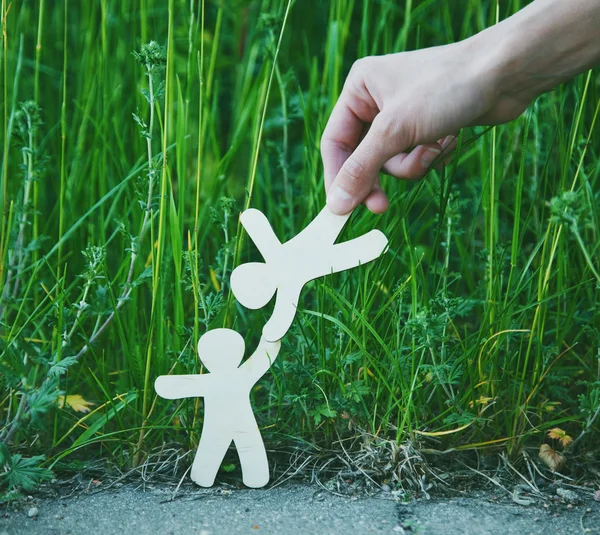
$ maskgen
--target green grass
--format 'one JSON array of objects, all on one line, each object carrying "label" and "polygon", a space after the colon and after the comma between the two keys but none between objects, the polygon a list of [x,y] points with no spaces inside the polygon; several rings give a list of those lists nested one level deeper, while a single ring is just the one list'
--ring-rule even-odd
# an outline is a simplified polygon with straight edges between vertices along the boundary
[{"label": "green grass", "polygon": [[[325,203],[318,141],[352,62],[359,57],[441,44],[467,37],[520,8],[521,1],[497,4],[478,0],[462,0],[460,10],[440,1],[212,2],[173,0],[101,0],[97,2],[2,2],[1,110],[3,155],[0,195],[3,213],[0,241],[0,433],[2,465],[27,444],[28,454],[45,453],[47,468],[72,458],[104,457],[123,466],[137,465],[162,443],[197,444],[203,405],[192,400],[174,403],[156,398],[152,385],[158,374],[200,372],[195,343],[206,329],[229,325],[243,334],[251,351],[271,310],[249,311],[237,305],[227,286],[231,269],[240,262],[260,257],[238,224],[237,214],[248,205],[264,211],[281,239],[289,239],[314,217]],[[311,283],[302,294],[300,311],[272,373],[253,392],[254,405],[269,446],[326,445],[362,433],[439,450],[494,447],[515,456],[526,447],[538,448],[550,428],[561,427],[588,450],[598,441],[600,397],[600,187],[597,73],[589,73],[538,99],[523,116],[505,127],[465,129],[454,164],[416,184],[383,178],[393,202],[383,217],[358,209],[343,237],[350,238],[377,227],[389,235],[389,254],[368,266]],[[95,404],[90,413],[75,412],[60,396],[78,395]]]}]

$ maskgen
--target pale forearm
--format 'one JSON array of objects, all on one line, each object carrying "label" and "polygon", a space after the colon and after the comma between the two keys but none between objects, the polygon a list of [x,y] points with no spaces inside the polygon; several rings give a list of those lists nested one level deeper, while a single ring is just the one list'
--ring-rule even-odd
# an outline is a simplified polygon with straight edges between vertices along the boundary
[{"label": "pale forearm", "polygon": [[473,42],[489,51],[492,59],[491,64],[496,66],[494,77],[500,92],[506,96],[528,101],[600,63],[600,0],[536,0],[511,17],[471,38]]}]

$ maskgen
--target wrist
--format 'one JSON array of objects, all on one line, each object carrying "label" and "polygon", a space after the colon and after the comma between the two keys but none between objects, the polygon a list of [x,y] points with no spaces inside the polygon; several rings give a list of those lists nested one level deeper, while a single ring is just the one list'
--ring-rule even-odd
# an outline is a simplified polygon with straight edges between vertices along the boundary
[{"label": "wrist", "polygon": [[461,55],[468,59],[468,71],[472,83],[478,88],[480,100],[484,106],[490,107],[495,105],[504,95],[507,87],[511,86],[509,80],[513,68],[511,56],[504,52],[505,47],[501,42],[501,32],[492,31],[494,28],[489,28],[461,42],[462,49]]}]

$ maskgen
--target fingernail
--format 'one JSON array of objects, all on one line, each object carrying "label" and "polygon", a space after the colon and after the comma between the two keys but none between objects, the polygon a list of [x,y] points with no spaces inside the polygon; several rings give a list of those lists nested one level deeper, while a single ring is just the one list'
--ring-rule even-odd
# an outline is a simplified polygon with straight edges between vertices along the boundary
[{"label": "fingernail", "polygon": [[426,168],[430,167],[434,160],[438,157],[441,152],[440,150],[432,148],[428,148],[422,155],[421,160],[422,166]]},{"label": "fingernail", "polygon": [[352,197],[344,190],[335,183],[330,189],[327,196],[327,206],[332,212],[339,215],[343,215],[350,212],[352,209]]},{"label": "fingernail", "polygon": [[450,135],[446,137],[441,144],[442,148],[445,149],[454,141],[455,137],[456,136]]}]

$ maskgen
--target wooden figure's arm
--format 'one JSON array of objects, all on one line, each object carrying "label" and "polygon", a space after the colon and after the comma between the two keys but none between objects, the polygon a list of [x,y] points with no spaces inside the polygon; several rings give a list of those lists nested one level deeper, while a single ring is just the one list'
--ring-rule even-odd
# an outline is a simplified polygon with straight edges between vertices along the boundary
[{"label": "wooden figure's arm", "polygon": [[256,209],[247,209],[241,214],[240,219],[242,225],[266,261],[268,262],[270,258],[277,254],[281,247],[281,243],[275,234],[269,222],[263,213]]},{"label": "wooden figure's arm", "polygon": [[279,287],[277,291],[275,305],[271,317],[265,325],[263,329],[263,338],[272,342],[279,340],[287,333],[293,322],[297,310],[297,306],[303,285],[306,281],[302,281],[301,286],[291,285],[283,285]]},{"label": "wooden figure's arm", "polygon": [[354,268],[361,264],[364,264],[376,259],[385,251],[388,245],[388,241],[385,235],[379,230],[373,230],[360,237],[333,246],[329,258],[331,273],[334,273]]},{"label": "wooden figure's arm", "polygon": [[160,376],[156,379],[154,387],[158,395],[166,399],[178,399],[194,397],[203,397],[206,393],[210,381],[209,374],[193,374],[191,375],[166,375]]},{"label": "wooden figure's arm", "polygon": [[246,375],[252,384],[253,384],[267,372],[279,354],[281,343],[279,340],[275,342],[269,342],[263,337],[262,337],[256,350],[241,367],[240,371]]}]

